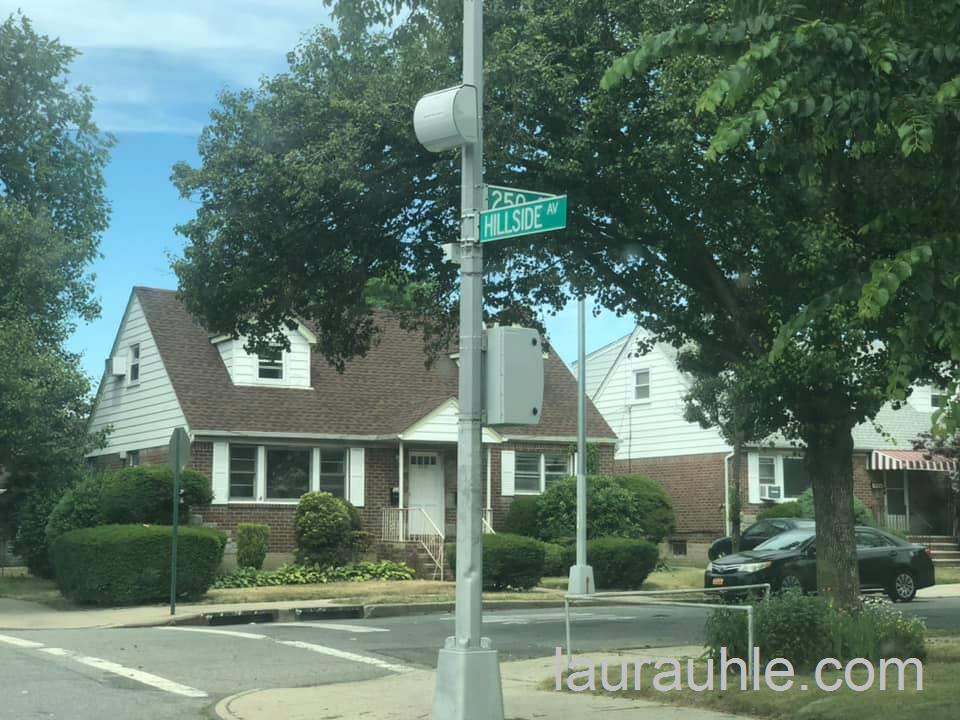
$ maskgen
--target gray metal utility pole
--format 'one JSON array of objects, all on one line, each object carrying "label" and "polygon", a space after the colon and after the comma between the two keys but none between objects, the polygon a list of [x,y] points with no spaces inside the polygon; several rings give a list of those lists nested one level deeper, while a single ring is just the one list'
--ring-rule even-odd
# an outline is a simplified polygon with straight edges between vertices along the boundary
[{"label": "gray metal utility pole", "polygon": [[462,145],[462,209],[460,259],[461,279],[460,318],[458,459],[455,635],[447,638],[439,656],[432,716],[433,720],[504,720],[502,689],[497,653],[492,647],[488,638],[482,638],[482,434],[482,251],[480,241],[479,214],[483,207],[483,45],[483,0],[464,0],[463,39],[463,85],[475,87],[477,107],[477,142]]},{"label": "gray metal utility pole", "polygon": [[587,508],[586,467],[587,458],[586,433],[585,345],[585,301],[581,295],[578,303],[578,442],[576,475],[577,479],[576,553],[576,564],[571,568],[568,583],[568,594],[589,594],[595,591],[595,585],[592,567],[587,564],[586,537]]}]

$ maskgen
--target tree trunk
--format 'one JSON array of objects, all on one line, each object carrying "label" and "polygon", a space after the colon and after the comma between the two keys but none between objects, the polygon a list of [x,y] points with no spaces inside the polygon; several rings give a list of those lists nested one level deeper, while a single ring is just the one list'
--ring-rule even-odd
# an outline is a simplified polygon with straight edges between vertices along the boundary
[{"label": "tree trunk", "polygon": [[854,531],[855,519],[853,503],[853,467],[852,462],[853,444],[851,428],[839,426],[818,428],[806,442],[806,465],[813,482],[814,505],[816,525],[816,552],[817,586],[819,593],[828,597],[839,607],[852,608],[857,604],[859,593],[859,578]]}]

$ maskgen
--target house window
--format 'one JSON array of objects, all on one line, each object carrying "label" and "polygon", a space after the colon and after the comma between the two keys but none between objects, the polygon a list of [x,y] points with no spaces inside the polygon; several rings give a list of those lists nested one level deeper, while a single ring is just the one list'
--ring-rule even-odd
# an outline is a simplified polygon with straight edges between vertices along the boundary
[{"label": "house window", "polygon": [[346,493],[346,469],[347,465],[346,450],[332,450],[320,449],[319,490],[330,493],[337,497],[344,498]]},{"label": "house window", "polygon": [[258,376],[262,379],[275,379],[279,380],[283,379],[283,355],[282,348],[276,347],[258,355]]},{"label": "house window", "polygon": [[671,548],[671,554],[675,556],[687,556],[687,540],[672,540],[670,544]]},{"label": "house window", "polygon": [[931,391],[931,407],[936,408],[944,407],[947,403],[947,395],[945,391],[939,390]]},{"label": "house window", "polygon": [[566,455],[562,453],[531,453],[517,452],[515,458],[515,468],[514,473],[515,491],[519,494],[539,494],[556,481],[570,476],[569,463]]},{"label": "house window", "polygon": [[230,499],[254,499],[255,493],[257,449],[255,446],[248,446],[230,445],[230,462],[229,495]]},{"label": "house window", "polygon": [[641,370],[635,372],[634,400],[648,400],[650,397],[650,370]]},{"label": "house window", "polygon": [[759,457],[759,469],[760,497],[763,499],[778,499],[782,495],[781,490],[777,483],[776,474],[776,458],[772,457]]},{"label": "house window", "polygon": [[538,453],[523,453],[517,452],[515,458],[515,492],[520,493],[534,494],[541,492],[541,478],[540,469],[541,455]]},{"label": "house window", "polygon": [[307,449],[266,449],[266,495],[268,499],[279,499],[296,500],[309,491],[311,451]]},{"label": "house window", "polygon": [[130,350],[129,383],[136,383],[139,381],[140,371],[140,344],[135,344],[130,347]]},{"label": "house window", "polygon": [[791,458],[785,457],[783,460],[783,475],[784,497],[789,498],[796,498],[803,494],[811,485],[811,481],[806,469],[802,458]]},{"label": "house window", "polygon": [[135,467],[140,466],[141,462],[139,450],[133,450],[127,452],[127,463],[129,467]]}]

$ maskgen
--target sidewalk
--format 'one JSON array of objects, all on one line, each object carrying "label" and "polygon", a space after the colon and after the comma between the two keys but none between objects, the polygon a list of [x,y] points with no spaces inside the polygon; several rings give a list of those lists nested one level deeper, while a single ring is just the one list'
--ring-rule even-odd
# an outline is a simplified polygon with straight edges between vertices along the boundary
[{"label": "sidewalk", "polygon": [[[306,688],[253,691],[222,700],[216,707],[216,713],[223,720],[315,720],[319,718],[364,718],[368,720],[430,720],[435,677],[434,671],[419,670],[369,681],[334,684]],[[500,663],[506,718],[513,720],[575,720],[605,717],[613,711],[620,720],[732,720],[739,716],[642,700],[631,700],[577,693],[568,690],[542,689],[556,675],[556,659],[551,658]],[[704,650],[698,646],[624,651],[626,657],[686,657],[698,655]],[[617,654],[587,654],[599,665],[600,660],[615,661]]]}]

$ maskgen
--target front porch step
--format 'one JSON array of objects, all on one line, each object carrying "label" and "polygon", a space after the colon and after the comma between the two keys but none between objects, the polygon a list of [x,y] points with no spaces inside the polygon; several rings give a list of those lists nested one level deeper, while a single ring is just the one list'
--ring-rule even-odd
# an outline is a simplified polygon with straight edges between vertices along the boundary
[{"label": "front porch step", "polygon": [[946,535],[920,535],[912,534],[907,536],[908,541],[913,543],[924,544],[930,543],[939,544],[949,544],[956,545],[956,540],[952,536]]}]

